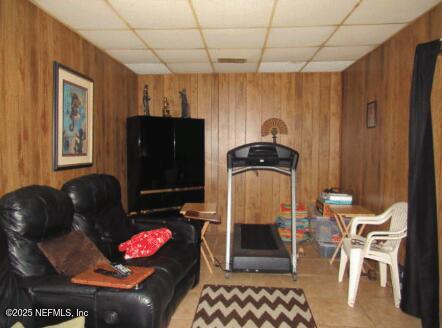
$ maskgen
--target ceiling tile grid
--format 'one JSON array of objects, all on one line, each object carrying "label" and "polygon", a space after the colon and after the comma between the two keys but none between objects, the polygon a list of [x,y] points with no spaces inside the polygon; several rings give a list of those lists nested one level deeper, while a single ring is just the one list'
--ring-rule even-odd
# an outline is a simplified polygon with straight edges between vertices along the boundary
[{"label": "ceiling tile grid", "polygon": [[154,55],[152,51],[144,49],[127,49],[129,50],[122,49],[118,49],[114,50],[110,49],[106,51],[110,56],[124,64],[141,63],[158,63],[159,59]]},{"label": "ceiling tile grid", "polygon": [[108,0],[110,4],[130,26],[136,29],[167,29],[190,28],[197,28],[188,0]]},{"label": "ceiling tile grid", "polygon": [[299,72],[306,63],[304,62],[262,62],[259,68],[259,72],[264,72],[262,73],[269,72]]},{"label": "ceiling tile grid", "polygon": [[[254,72],[320,72],[341,71],[374,49],[418,17],[438,4],[442,0],[30,0],[39,7],[138,74]],[[237,61],[242,63],[217,62],[219,59]]]},{"label": "ceiling tile grid", "polygon": [[262,48],[264,44],[266,29],[262,28],[258,28],[254,29],[203,29],[203,33],[206,41],[209,48],[234,48],[238,49],[245,48]]}]

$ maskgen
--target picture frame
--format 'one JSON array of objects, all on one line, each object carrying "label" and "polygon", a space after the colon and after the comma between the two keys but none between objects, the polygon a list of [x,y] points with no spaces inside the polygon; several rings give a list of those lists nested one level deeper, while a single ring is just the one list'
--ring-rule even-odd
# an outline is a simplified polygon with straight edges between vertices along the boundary
[{"label": "picture frame", "polygon": [[377,124],[377,103],[376,101],[372,101],[367,104],[366,117],[366,127],[369,128],[375,128]]},{"label": "picture frame", "polygon": [[54,104],[53,127],[53,170],[59,170],[77,168],[93,165],[93,101],[94,81],[88,77],[77,72],[57,62],[54,62]]}]

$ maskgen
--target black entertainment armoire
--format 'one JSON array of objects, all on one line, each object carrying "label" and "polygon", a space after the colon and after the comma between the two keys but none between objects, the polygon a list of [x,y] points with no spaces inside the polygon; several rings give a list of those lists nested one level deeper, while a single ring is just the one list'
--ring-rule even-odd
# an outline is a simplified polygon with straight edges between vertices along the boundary
[{"label": "black entertainment armoire", "polygon": [[135,116],[127,119],[127,166],[128,188],[128,206],[129,212],[136,212],[166,209],[175,209],[187,202],[204,202],[204,119],[199,119],[145,116]]}]

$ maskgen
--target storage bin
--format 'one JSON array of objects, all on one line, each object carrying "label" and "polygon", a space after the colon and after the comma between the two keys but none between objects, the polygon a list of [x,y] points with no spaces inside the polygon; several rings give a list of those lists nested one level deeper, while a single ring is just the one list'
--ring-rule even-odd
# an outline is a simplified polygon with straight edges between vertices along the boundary
[{"label": "storage bin", "polygon": [[[315,244],[318,250],[321,257],[324,257],[331,258],[337,247],[337,244],[333,243],[325,242],[315,242]],[[338,252],[337,257],[339,257],[340,253],[341,252]]]},{"label": "storage bin", "polygon": [[334,219],[322,218],[315,218],[317,219],[311,220],[311,224],[314,238],[317,242],[328,243],[338,243],[341,238],[341,234],[339,230],[336,222]]}]

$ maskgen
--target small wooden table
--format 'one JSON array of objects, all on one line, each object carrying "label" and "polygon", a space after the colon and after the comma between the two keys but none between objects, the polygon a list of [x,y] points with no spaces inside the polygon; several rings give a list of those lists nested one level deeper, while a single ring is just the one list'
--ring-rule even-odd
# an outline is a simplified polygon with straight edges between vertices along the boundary
[{"label": "small wooden table", "polygon": [[[332,257],[330,260],[330,264],[332,264],[339,251],[342,246],[343,240],[345,237],[349,236],[350,232],[350,228],[352,220],[347,224],[345,222],[345,218],[353,218],[359,216],[374,216],[375,214],[369,210],[359,205],[329,205],[330,210],[332,211],[342,236]],[[365,224],[364,223],[357,233],[360,237],[365,227]]]},{"label": "small wooden table", "polygon": [[[94,272],[94,269],[90,268],[75,276],[70,279],[72,283],[87,285],[106,287],[124,289],[131,289],[135,287],[140,283],[153,274],[155,270],[154,268],[150,267],[126,266],[133,272],[125,278],[121,279],[115,278],[111,276],[108,276]],[[103,263],[98,265],[95,269],[100,268],[110,271],[114,271],[114,269],[108,264]]]},{"label": "small wooden table", "polygon": [[216,204],[212,203],[187,203],[181,208],[180,213],[186,218],[192,220],[198,220],[204,222],[201,232],[201,253],[206,264],[210,272],[213,273],[213,271],[203,247],[204,245],[213,264],[215,261],[213,254],[205,238],[205,235],[208,229],[210,223],[214,223],[219,224],[221,221],[220,216],[216,214]]}]

